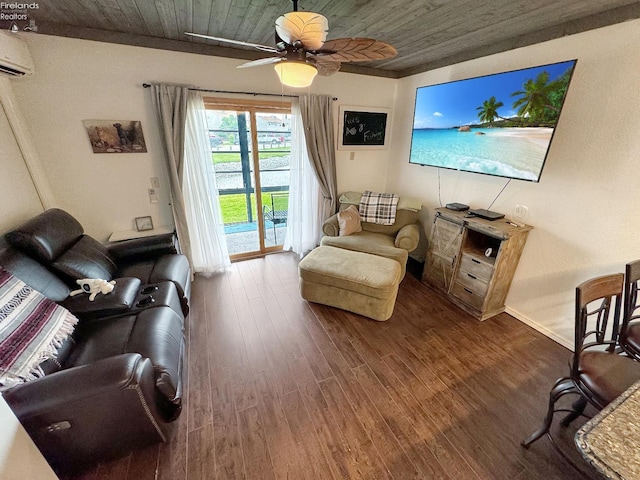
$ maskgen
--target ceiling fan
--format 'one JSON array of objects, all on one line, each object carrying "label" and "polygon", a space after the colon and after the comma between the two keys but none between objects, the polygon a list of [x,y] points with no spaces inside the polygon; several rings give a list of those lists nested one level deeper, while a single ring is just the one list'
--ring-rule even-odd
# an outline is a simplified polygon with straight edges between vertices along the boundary
[{"label": "ceiling fan", "polygon": [[186,35],[208,39],[226,43],[251,47],[276,55],[239,65],[238,68],[243,68],[274,64],[281,82],[285,85],[293,87],[306,87],[311,84],[316,75],[329,76],[339,71],[342,62],[350,62],[380,60],[397,56],[397,51],[391,44],[368,38],[341,38],[327,41],[328,21],[323,15],[311,12],[297,11],[298,0],[292,0],[294,10],[281,16],[275,21],[275,47],[195,33],[185,32]]}]

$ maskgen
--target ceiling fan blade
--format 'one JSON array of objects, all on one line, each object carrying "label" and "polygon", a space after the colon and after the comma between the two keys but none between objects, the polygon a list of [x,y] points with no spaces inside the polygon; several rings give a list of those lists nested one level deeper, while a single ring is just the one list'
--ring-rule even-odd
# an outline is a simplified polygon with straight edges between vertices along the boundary
[{"label": "ceiling fan blade", "polygon": [[276,32],[279,37],[287,43],[291,45],[298,40],[302,43],[305,49],[312,50],[320,49],[326,39],[328,28],[328,20],[322,15],[311,12],[306,12],[294,11],[281,16],[276,20],[275,25]]},{"label": "ceiling fan blade", "polygon": [[272,57],[268,58],[265,58],[252,61],[239,65],[235,68],[246,68],[259,66],[277,63],[283,60],[285,57]]},{"label": "ceiling fan blade", "polygon": [[336,73],[340,70],[341,66],[341,62],[325,61],[324,59],[320,60],[321,59],[315,59],[314,63],[320,76],[330,76]]},{"label": "ceiling fan blade", "polygon": [[258,44],[248,42],[240,41],[218,37],[188,32],[184,32],[187,35],[207,39],[225,43],[227,43],[244,46],[252,47],[262,51],[273,52],[278,52],[278,50],[274,47]]},{"label": "ceiling fan blade", "polygon": [[317,56],[323,60],[343,62],[380,60],[395,57],[398,52],[393,46],[387,43],[367,38],[340,38],[326,41],[321,49],[309,53]]}]

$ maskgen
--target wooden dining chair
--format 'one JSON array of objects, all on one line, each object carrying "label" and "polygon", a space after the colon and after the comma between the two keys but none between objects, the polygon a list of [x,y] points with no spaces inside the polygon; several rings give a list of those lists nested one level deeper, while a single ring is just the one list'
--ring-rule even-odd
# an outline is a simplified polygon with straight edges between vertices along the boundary
[{"label": "wooden dining chair", "polygon": [[[575,346],[569,376],[558,379],[550,393],[547,413],[542,426],[520,444],[526,448],[546,434],[555,446],[549,432],[555,412],[569,412],[560,424],[567,426],[584,412],[589,403],[599,411],[640,379],[640,363],[615,353],[618,333],[624,282],[624,274],[613,274],[592,279],[584,282],[576,288],[575,313]],[[569,409],[563,408],[556,409],[556,401],[568,394],[579,395]]]},{"label": "wooden dining chair", "polygon": [[619,337],[619,344],[622,350],[628,355],[638,361],[640,361],[640,305],[638,302],[638,292],[640,280],[640,259],[626,265],[625,274],[625,286],[623,316]]}]

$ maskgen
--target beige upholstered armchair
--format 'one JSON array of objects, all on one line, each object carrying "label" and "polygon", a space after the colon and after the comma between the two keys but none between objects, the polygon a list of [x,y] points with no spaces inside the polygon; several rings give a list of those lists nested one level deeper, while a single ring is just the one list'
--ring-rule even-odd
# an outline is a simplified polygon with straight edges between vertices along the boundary
[{"label": "beige upholstered armchair", "polygon": [[[393,225],[382,225],[366,222],[361,222],[362,231],[345,236],[341,236],[337,214],[326,220],[323,225],[324,236],[321,241],[321,245],[330,246],[377,255],[395,260],[400,263],[402,271],[401,279],[405,276],[408,254],[418,246],[420,231],[418,220],[421,203],[417,200],[406,197],[400,197],[398,204],[395,222]],[[339,210],[343,211],[351,205],[359,206],[362,194],[358,192],[346,192],[339,197]]]}]

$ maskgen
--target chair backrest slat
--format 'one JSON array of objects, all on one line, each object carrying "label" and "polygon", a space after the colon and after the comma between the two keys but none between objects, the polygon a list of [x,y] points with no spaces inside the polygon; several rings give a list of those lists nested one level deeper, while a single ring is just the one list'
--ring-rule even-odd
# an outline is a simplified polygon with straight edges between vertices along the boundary
[{"label": "chair backrest slat", "polygon": [[[580,284],[576,289],[575,322],[575,345],[572,369],[574,376],[578,373],[580,354],[586,349],[605,346],[607,351],[613,351],[616,345],[619,328],[624,284],[624,275],[620,273],[593,278]],[[606,337],[608,330],[610,334],[610,340]],[[613,315],[610,309],[613,305]]]}]

